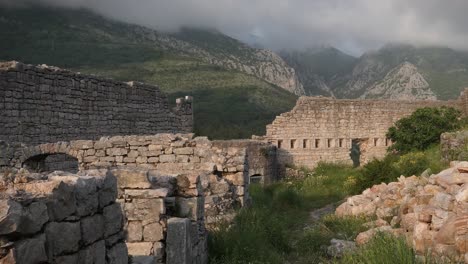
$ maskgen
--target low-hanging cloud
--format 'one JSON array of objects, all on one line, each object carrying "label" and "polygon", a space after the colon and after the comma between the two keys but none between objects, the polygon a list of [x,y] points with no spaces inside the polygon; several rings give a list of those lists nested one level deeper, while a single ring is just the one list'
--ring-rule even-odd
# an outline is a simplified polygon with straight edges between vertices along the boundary
[{"label": "low-hanging cloud", "polygon": [[332,45],[352,53],[357,54],[369,49],[375,49],[388,42],[422,45],[441,45],[459,49],[468,49],[468,17],[465,13],[468,8],[468,1],[462,0],[443,1],[439,0],[324,0],[0,0],[0,5],[17,6],[26,6],[32,3],[73,8],[88,8],[100,14],[115,19],[146,26],[163,31],[174,31],[183,26],[204,27],[215,28],[227,34],[248,42],[255,40],[266,47],[274,49],[293,48],[301,48],[320,45]]}]

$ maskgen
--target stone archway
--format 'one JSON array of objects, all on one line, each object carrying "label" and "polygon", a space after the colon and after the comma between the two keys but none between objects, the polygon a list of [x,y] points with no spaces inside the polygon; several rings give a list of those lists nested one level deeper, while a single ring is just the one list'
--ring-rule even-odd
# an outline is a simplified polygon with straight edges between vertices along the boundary
[{"label": "stone archway", "polygon": [[22,161],[21,167],[27,169],[31,172],[44,172],[61,171],[65,171],[74,173],[78,173],[79,167],[78,158],[72,156],[65,153],[52,153],[50,154],[41,154],[30,157],[23,162]]}]

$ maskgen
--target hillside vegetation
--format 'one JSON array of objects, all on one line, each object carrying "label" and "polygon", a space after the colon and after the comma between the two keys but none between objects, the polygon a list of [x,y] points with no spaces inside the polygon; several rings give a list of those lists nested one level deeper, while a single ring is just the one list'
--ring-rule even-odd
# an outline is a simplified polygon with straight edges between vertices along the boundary
[{"label": "hillside vegetation", "polygon": [[[266,55],[267,51],[260,52],[217,32],[206,30],[194,30],[186,29],[175,35],[167,35],[139,26],[109,20],[85,10],[76,10],[36,7],[21,9],[0,9],[0,27],[2,31],[2,41],[0,41],[0,60],[18,60],[26,63],[54,65],[89,74],[101,75],[123,81],[135,80],[157,85],[170,96],[171,103],[177,96],[194,95],[195,133],[213,138],[247,138],[254,134],[263,134],[266,125],[272,121],[276,115],[291,109],[295,103],[296,96],[285,90],[261,78],[266,64],[271,65],[279,72],[278,76],[286,78],[282,73],[291,71],[283,62],[271,60]],[[230,56],[237,62],[251,58],[246,64],[246,68],[258,69],[258,73],[245,74],[244,65],[232,63],[225,58]],[[230,47],[224,50],[223,46]]]},{"label": "hillside vegetation", "polygon": [[468,86],[468,52],[456,50],[445,47],[418,47],[401,44],[389,44],[376,51],[370,51],[357,58],[348,55],[332,47],[309,49],[304,51],[286,52],[281,53],[284,59],[295,68],[307,94],[314,95],[334,96],[338,98],[376,98],[399,99],[434,99],[445,100],[457,98],[462,90]]}]

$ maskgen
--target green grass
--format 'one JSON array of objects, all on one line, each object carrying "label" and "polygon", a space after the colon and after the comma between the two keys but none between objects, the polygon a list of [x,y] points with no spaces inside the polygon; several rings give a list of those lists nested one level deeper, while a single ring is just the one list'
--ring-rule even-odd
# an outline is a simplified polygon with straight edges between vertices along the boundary
[{"label": "green grass", "polygon": [[414,264],[419,263],[416,258],[414,251],[407,244],[404,238],[397,238],[388,234],[377,234],[369,243],[362,247],[354,253],[346,254],[342,259],[335,262],[337,264]]},{"label": "green grass", "polygon": [[[306,175],[305,179],[293,181],[284,181],[264,187],[257,185],[250,186],[250,192],[253,202],[251,207],[241,209],[231,226],[222,225],[219,230],[211,232],[209,236],[209,243],[210,263],[232,264],[237,263],[296,263],[300,264],[317,263],[336,263],[340,264],[369,263],[382,264],[405,263],[417,263],[414,252],[402,239],[390,236],[378,236],[367,245],[339,260],[330,259],[325,252],[332,238],[346,240],[354,240],[359,233],[366,230],[363,224],[375,219],[360,217],[345,217],[341,218],[333,215],[327,215],[317,222],[310,217],[310,212],[330,204],[338,204],[347,196],[363,190],[365,186],[359,186],[358,178],[363,176],[363,168],[355,168],[346,165],[321,163],[314,171],[302,168]],[[404,158],[404,163],[400,162],[399,157],[389,159],[388,167],[407,166],[406,170],[411,171],[416,170],[408,167],[414,166],[418,169],[423,170],[428,167],[435,173],[447,167],[447,164],[440,162],[440,152],[438,146],[434,146],[423,152],[406,154],[412,156]],[[424,157],[424,167],[418,164],[412,165],[413,155],[419,160]]]},{"label": "green grass", "polygon": [[353,173],[353,169],[349,166],[322,164],[313,172],[307,170],[307,178],[299,181],[276,183],[266,187],[255,185],[250,186],[250,192],[253,202],[252,207],[241,209],[235,219],[234,223],[231,227],[223,226],[217,231],[211,233],[209,243],[211,263],[283,263],[287,261],[295,263],[313,263],[326,258],[326,252],[322,246],[329,243],[331,238],[348,238],[353,239],[361,228],[366,219],[326,217],[318,223],[312,223],[310,216],[310,211],[341,200],[347,195],[346,186],[346,179]]}]

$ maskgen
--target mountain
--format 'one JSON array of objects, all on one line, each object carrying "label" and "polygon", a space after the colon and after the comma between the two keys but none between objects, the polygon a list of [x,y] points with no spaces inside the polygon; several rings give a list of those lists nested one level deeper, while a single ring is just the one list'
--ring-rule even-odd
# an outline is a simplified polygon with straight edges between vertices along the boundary
[{"label": "mountain", "polygon": [[84,9],[67,9],[35,6],[21,9],[0,9],[0,26],[2,41],[0,41],[0,60],[17,60],[27,63],[52,65],[86,73],[109,77],[123,81],[135,80],[157,85],[168,94],[171,100],[182,95],[194,95],[195,133],[213,138],[246,138],[253,134],[264,134],[265,125],[271,122],[275,116],[292,108],[297,98],[292,92],[301,93],[302,86],[296,76],[294,69],[290,67],[277,55],[271,51],[253,48],[214,30],[206,30],[186,28],[177,33],[171,34],[162,33],[145,27],[115,21],[101,16]]},{"label": "mountain", "polygon": [[344,87],[341,87],[342,97],[360,97],[364,98],[375,97],[376,93],[369,90],[380,90],[386,92],[378,97],[382,98],[397,98],[402,86],[405,86],[406,91],[405,95],[407,99],[439,99],[444,100],[457,98],[462,90],[468,86],[468,53],[464,51],[458,51],[444,47],[417,47],[409,45],[397,45],[387,45],[377,51],[367,53],[362,56],[354,68],[351,77]]},{"label": "mountain", "polygon": [[389,44],[376,51],[368,51],[357,59],[347,55],[332,47],[295,52],[281,53],[283,57],[291,66],[295,68],[307,94],[312,95],[322,95],[340,98],[355,98],[370,99],[375,98],[421,100],[432,100],[437,99],[444,100],[457,98],[464,87],[468,87],[468,52],[455,50],[444,47],[418,47],[402,44]]},{"label": "mountain", "polygon": [[382,98],[391,99],[410,100],[416,98],[430,100],[436,100],[436,96],[430,88],[428,83],[415,65],[414,65],[406,61],[389,71],[386,76],[380,81],[367,88],[361,98]]},{"label": "mountain", "polygon": [[318,47],[316,48],[311,48],[301,51],[283,51],[279,53],[285,61],[291,66],[296,69],[300,82],[303,84],[305,93],[307,95],[333,95],[332,87],[339,86],[342,81],[346,80],[345,76],[350,73],[358,59],[345,53],[333,47]]}]

